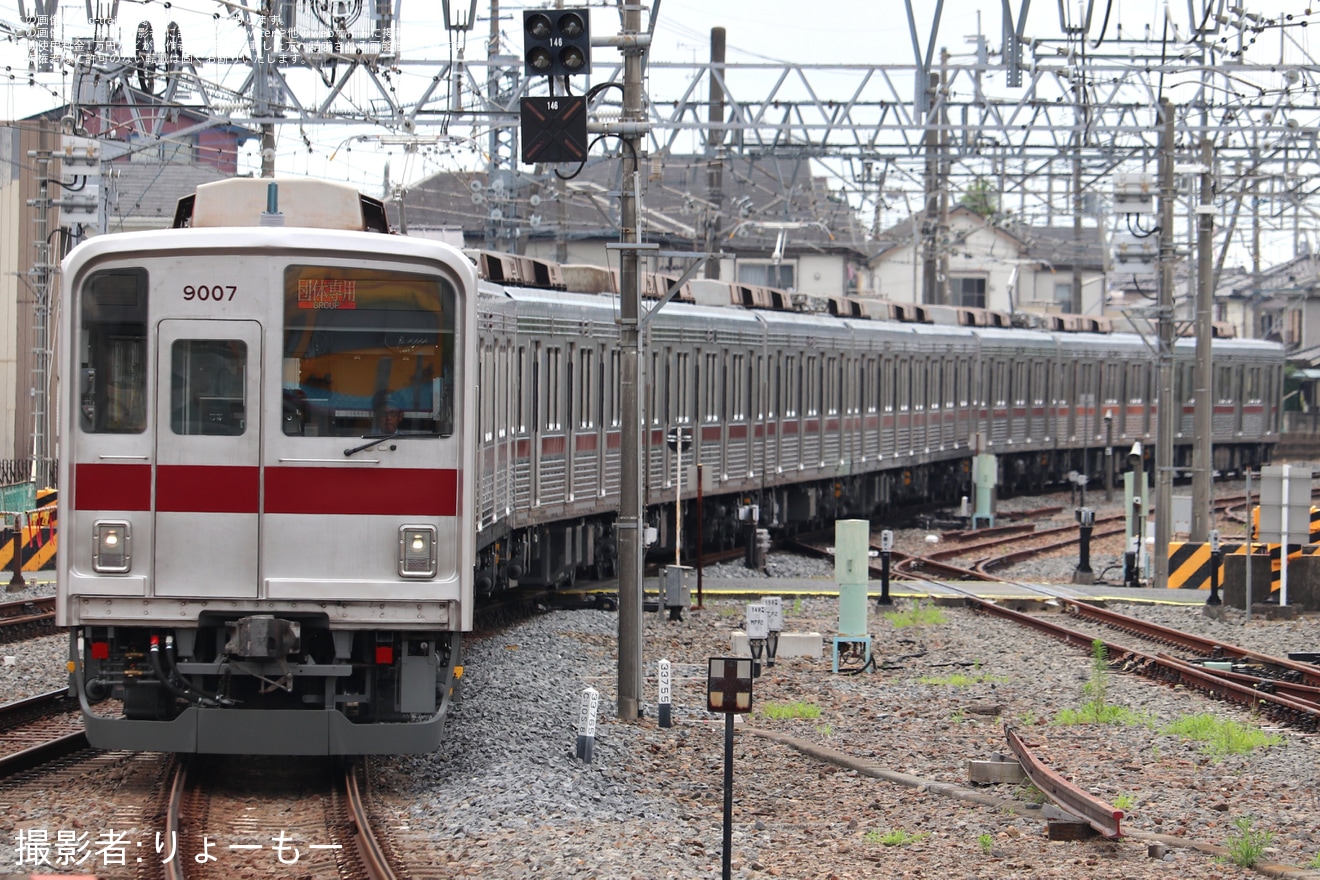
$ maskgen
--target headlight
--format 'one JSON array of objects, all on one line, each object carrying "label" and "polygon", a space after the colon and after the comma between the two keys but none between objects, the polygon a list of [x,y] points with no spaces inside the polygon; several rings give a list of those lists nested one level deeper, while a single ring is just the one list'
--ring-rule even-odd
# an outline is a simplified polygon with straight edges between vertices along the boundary
[{"label": "headlight", "polygon": [[437,532],[435,526],[424,525],[420,526],[404,526],[399,529],[399,567],[398,572],[401,577],[418,578],[434,577],[437,572]]},{"label": "headlight", "polygon": [[131,569],[131,533],[129,523],[122,521],[97,521],[94,525],[93,567],[95,571],[106,573],[124,573]]}]

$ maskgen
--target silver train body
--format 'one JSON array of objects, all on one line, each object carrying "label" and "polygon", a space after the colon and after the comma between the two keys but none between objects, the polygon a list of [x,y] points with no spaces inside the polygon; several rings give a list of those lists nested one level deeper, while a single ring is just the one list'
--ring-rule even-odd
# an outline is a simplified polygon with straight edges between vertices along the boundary
[{"label": "silver train body", "polygon": [[[279,181],[275,205],[264,181],[229,181],[200,188],[180,209],[174,230],[104,236],[76,248],[63,267],[62,438],[58,623],[71,628],[71,681],[82,702],[90,741],[100,747],[188,752],[310,754],[423,752],[437,747],[476,601],[512,587],[559,587],[616,572],[621,442],[617,297],[564,290],[560,269],[386,234],[381,205],[320,181]],[[1153,440],[1156,364],[1138,336],[872,320],[793,310],[786,295],[715,285],[728,304],[667,303],[649,323],[643,357],[643,495],[658,557],[673,559],[676,461],[665,434],[680,427],[697,439],[683,479],[683,547],[734,548],[756,527],[789,532],[822,526],[837,517],[876,517],[912,501],[953,501],[969,493],[973,449],[997,455],[1002,485],[1015,490],[1044,487],[1074,471],[1098,475],[1106,451]],[[1264,462],[1277,439],[1283,353],[1259,341],[1215,340],[1215,468],[1230,471]],[[1178,400],[1190,400],[1192,344],[1178,343]],[[1179,462],[1190,463],[1190,407],[1178,438]]]},{"label": "silver train body", "polygon": [[[1148,342],[1135,334],[1055,331],[853,318],[772,308],[789,298],[727,284],[718,299],[766,304],[771,309],[667,302],[648,325],[643,353],[643,491],[657,559],[674,559],[674,496],[680,481],[684,506],[682,548],[729,549],[740,545],[753,527],[789,532],[818,528],[839,517],[881,518],[898,505],[974,497],[970,462],[975,451],[996,455],[1001,491],[1033,491],[1083,473],[1099,488],[1108,448],[1126,470],[1128,449],[1141,440],[1150,459],[1156,426],[1157,365]],[[478,591],[498,590],[510,584],[563,586],[579,577],[613,574],[616,549],[612,533],[621,473],[617,298],[513,285],[483,283],[479,307]],[[1214,339],[1213,468],[1224,473],[1261,464],[1278,440],[1283,353],[1274,342]],[[1175,398],[1183,403],[1175,445],[1177,468],[1192,463],[1194,339],[1175,344]],[[667,434],[676,427],[696,437],[696,452],[684,452],[681,482]],[[552,266],[522,270],[526,278],[556,277]],[[949,310],[947,317],[986,320],[965,310]]]}]

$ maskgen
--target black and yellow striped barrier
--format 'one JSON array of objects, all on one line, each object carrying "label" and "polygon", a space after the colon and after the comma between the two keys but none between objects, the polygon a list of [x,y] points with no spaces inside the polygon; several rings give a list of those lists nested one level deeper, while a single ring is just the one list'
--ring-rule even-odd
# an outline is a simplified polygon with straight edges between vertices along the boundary
[{"label": "black and yellow striped barrier", "polygon": [[[1172,589],[1210,589],[1213,560],[1210,545],[1204,542],[1171,542],[1169,548],[1169,573],[1167,586]],[[1280,589],[1281,567],[1280,544],[1254,543],[1254,553],[1259,554],[1264,549],[1271,561],[1271,591]],[[1221,542],[1221,559],[1219,565],[1218,581],[1222,587],[1224,582],[1223,557],[1230,554],[1246,555],[1246,542]],[[1303,544],[1289,544],[1288,559],[1293,560],[1306,556],[1320,556],[1320,543]]]},{"label": "black and yellow striped barrier", "polygon": [[[1310,510],[1310,520],[1309,543],[1320,543],[1320,507],[1313,506]],[[1257,536],[1259,532],[1259,521],[1260,507],[1255,505],[1252,509],[1252,533],[1253,537]]]},{"label": "black and yellow striped barrier", "polygon": [[0,527],[0,572],[12,572],[16,547],[21,554],[22,571],[35,571],[54,567],[57,544],[57,527],[56,490],[43,488],[36,493],[38,508],[19,515],[17,526]]}]

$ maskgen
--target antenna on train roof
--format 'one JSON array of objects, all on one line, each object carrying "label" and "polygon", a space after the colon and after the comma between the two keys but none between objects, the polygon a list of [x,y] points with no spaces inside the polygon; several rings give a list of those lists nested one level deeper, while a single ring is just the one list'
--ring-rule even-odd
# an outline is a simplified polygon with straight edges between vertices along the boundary
[{"label": "antenna on train roof", "polygon": [[260,226],[279,227],[284,226],[284,216],[278,209],[278,183],[270,182],[267,186],[267,200],[266,211],[260,215]]}]

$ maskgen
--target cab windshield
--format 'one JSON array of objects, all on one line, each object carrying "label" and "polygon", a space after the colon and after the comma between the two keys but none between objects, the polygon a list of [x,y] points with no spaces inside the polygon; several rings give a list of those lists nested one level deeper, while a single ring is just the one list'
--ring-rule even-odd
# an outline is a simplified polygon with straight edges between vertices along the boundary
[{"label": "cab windshield", "polygon": [[283,432],[291,436],[355,436],[399,434],[452,435],[452,399],[455,305],[454,289],[447,280],[435,276],[362,268],[297,265],[286,268],[284,283],[283,385]]}]

